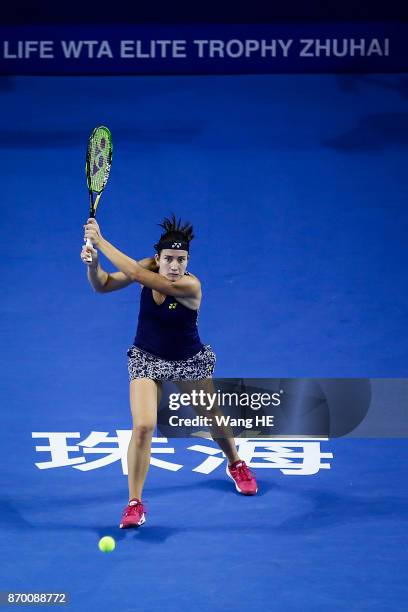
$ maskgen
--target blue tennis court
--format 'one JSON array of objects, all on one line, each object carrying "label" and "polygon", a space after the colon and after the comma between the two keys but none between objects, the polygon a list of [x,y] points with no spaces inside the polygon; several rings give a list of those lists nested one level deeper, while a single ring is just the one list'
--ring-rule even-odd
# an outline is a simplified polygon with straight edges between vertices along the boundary
[{"label": "blue tennis court", "polygon": [[[21,77],[0,79],[2,170],[1,258],[3,262],[2,341],[3,468],[1,482],[1,528],[3,549],[0,591],[69,592],[71,610],[193,610],[198,612],[258,609],[403,611],[408,605],[406,439],[237,439],[259,482],[259,494],[248,498],[238,495],[225,472],[225,458],[211,439],[167,439],[156,432],[145,492],[149,520],[140,530],[122,532],[117,526],[127,497],[126,450],[131,428],[126,352],[135,334],[140,288],[135,285],[111,294],[97,294],[90,288],[80,256],[88,205],[84,168],[86,140],[95,124],[109,125],[115,142],[112,170],[97,216],[104,237],[135,260],[152,255],[161,219],[172,212],[194,223],[196,238],[192,244],[190,270],[202,280],[204,296],[199,321],[201,338],[217,352],[216,377],[407,377],[407,201],[406,158],[408,141],[407,76],[379,75],[297,75],[133,77]],[[98,539],[104,535],[113,535],[117,547],[110,555],[99,552]],[[104,269],[114,269],[102,258]]]}]

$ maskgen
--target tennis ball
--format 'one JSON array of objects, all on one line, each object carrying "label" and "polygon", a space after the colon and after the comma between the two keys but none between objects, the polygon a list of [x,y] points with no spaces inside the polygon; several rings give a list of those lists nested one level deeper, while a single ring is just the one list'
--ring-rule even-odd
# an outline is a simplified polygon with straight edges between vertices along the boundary
[{"label": "tennis ball", "polygon": [[110,552],[114,550],[116,545],[114,538],[110,536],[103,536],[99,541],[99,545],[98,543],[99,549],[103,552]]}]

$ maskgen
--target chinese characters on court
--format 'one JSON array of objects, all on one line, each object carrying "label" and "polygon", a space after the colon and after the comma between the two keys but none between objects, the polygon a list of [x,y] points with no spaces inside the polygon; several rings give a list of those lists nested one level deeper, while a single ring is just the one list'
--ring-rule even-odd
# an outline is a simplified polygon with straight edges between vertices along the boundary
[{"label": "chinese characters on court", "polygon": [[[32,439],[44,440],[44,444],[35,445],[36,453],[47,453],[43,461],[34,462],[38,469],[60,468],[70,466],[82,472],[101,468],[120,461],[123,474],[127,476],[127,451],[132,430],[116,430],[116,435],[110,437],[109,432],[93,431],[82,440],[80,432],[32,432]],[[330,469],[331,465],[329,461],[334,455],[330,452],[322,452],[321,445],[328,442],[328,438],[288,439],[254,438],[235,438],[240,457],[253,469],[276,469],[286,475],[315,475],[322,469]],[[189,468],[194,472],[207,475],[226,464],[226,457],[212,440],[204,439],[199,442],[177,450],[169,444],[168,439],[163,437],[153,437],[152,442],[150,465],[169,471],[177,471],[187,466],[179,462],[186,458],[186,449],[188,452]],[[190,466],[192,456],[194,467]]]}]

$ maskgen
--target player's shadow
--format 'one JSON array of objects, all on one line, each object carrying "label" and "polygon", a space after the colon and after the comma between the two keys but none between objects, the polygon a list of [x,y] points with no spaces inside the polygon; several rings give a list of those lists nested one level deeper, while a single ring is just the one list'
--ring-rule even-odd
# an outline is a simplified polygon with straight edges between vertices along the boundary
[{"label": "player's shadow", "polygon": [[[180,491],[180,501],[184,492],[185,496],[190,496],[190,492],[194,490],[198,490],[222,492],[235,494],[240,497],[247,497],[235,490],[235,486],[232,480],[225,476],[225,479],[218,478],[214,478],[207,480],[201,482],[166,486],[149,487],[149,496],[155,496],[159,497],[163,495],[167,496],[169,492]],[[258,485],[258,490],[257,497],[263,496],[276,487],[274,483],[260,479],[257,472],[256,476]]]},{"label": "player's shadow", "polygon": [[[18,504],[2,499],[0,502],[0,518],[3,528],[14,529],[19,532],[27,533],[43,531],[47,533],[51,531],[62,532],[94,532],[96,537],[96,543],[102,536],[111,536],[117,541],[121,541],[129,537],[142,537],[143,541],[148,541],[160,543],[164,542],[170,537],[177,534],[181,530],[175,527],[167,526],[149,526],[149,530],[137,529],[120,529],[118,525],[107,524],[103,525],[99,524],[95,525],[89,524],[71,524],[62,519],[59,523],[54,523],[47,518],[44,518],[44,523],[27,520],[21,512]],[[143,531],[147,531],[146,535],[141,535]]]},{"label": "player's shadow", "polygon": [[118,542],[128,539],[134,539],[141,540],[148,543],[163,543],[171,537],[185,530],[176,527],[168,526],[153,525],[149,524],[147,527],[123,529],[121,529],[116,525],[107,525],[104,527],[100,527],[94,528],[98,541],[102,537],[106,535],[113,537]]}]

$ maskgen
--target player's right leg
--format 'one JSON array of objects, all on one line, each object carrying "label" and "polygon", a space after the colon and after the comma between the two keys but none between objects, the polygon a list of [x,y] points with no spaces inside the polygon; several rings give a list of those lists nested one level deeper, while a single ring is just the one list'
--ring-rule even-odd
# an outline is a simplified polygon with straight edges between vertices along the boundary
[{"label": "player's right leg", "polygon": [[135,527],[145,523],[145,509],[142,502],[142,492],[150,462],[151,442],[157,419],[157,407],[160,400],[161,390],[158,383],[153,380],[145,378],[137,378],[130,381],[130,404],[132,416],[132,433],[127,455],[129,494],[129,503],[122,518],[121,527]]}]

